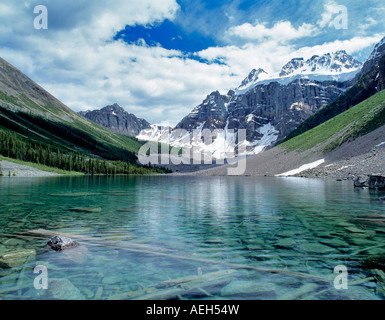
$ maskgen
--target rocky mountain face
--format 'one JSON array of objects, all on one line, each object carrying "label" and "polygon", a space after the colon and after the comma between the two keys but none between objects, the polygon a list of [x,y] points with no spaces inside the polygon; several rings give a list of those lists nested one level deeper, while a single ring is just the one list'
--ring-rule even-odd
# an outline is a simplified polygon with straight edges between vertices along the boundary
[{"label": "rocky mountain face", "polygon": [[362,70],[349,82],[354,84],[346,93],[330,104],[323,108],[310,118],[306,120],[292,132],[287,136],[285,140],[291,139],[333,118],[385,89],[385,38],[378,44],[377,44],[374,50],[363,66]]},{"label": "rocky mountain face", "polygon": [[373,51],[369,57],[364,64],[361,70],[357,75],[355,78],[355,81],[358,81],[361,77],[372,69],[375,65],[379,63],[381,59],[385,54],[385,36],[375,47]]},{"label": "rocky mountain face", "polygon": [[103,108],[100,110],[89,111],[83,112],[79,112],[79,114],[109,129],[114,132],[129,136],[135,137],[139,135],[142,130],[150,129],[151,125],[146,120],[138,118],[134,115],[125,111],[124,109],[117,104],[114,104]]},{"label": "rocky mountain face", "polygon": [[[238,88],[231,90],[226,94],[221,94],[217,91],[213,92],[174,128],[167,142],[174,146],[183,145],[182,140],[187,141],[186,137],[181,137],[180,128],[189,134],[192,147],[196,150],[204,150],[212,152],[214,158],[226,158],[226,151],[239,146],[236,135],[239,130],[244,129],[246,133],[246,141],[242,142],[246,149],[248,154],[257,154],[265,150],[284,138],[304,121],[316,112],[342,95],[352,84],[352,80],[360,72],[362,64],[350,56],[344,51],[337,52],[313,57],[307,60],[300,58],[289,61],[278,74],[269,75],[263,69],[253,69],[249,75],[244,79]],[[205,128],[212,131],[219,130],[212,138],[211,144],[198,138],[204,135]],[[147,131],[147,136],[150,140],[151,133]],[[141,139],[145,138],[146,134],[142,134]]]}]

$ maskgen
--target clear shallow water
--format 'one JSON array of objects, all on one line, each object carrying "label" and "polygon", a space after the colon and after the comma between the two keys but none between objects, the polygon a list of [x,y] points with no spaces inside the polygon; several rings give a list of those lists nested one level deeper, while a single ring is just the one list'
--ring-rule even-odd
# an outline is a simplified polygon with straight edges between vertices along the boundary
[{"label": "clear shallow water", "polygon": [[[34,249],[37,253],[15,267],[0,269],[0,299],[131,299],[136,298],[179,299],[384,299],[381,278],[376,270],[385,270],[385,220],[384,204],[377,199],[385,193],[366,190],[354,190],[351,182],[343,182],[290,178],[214,177],[205,178],[198,177],[147,176],[143,177],[75,177],[26,179],[25,178],[0,178],[0,256],[11,252]],[[55,252],[44,246],[51,236],[19,237],[21,232],[42,229],[86,237],[78,240],[82,246],[63,252]],[[33,269],[38,265],[47,266],[49,290],[35,290]],[[348,290],[337,290],[334,286],[334,267],[344,265],[348,271]],[[170,284],[164,282],[194,276],[182,285],[178,280]],[[70,211],[76,208],[93,208],[95,212]],[[141,249],[133,251],[131,244],[141,244]]]}]

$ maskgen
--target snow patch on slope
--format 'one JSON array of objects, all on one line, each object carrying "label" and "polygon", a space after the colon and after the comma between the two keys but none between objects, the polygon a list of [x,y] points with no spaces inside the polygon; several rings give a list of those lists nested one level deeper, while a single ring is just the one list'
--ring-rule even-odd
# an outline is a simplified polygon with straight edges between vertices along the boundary
[{"label": "snow patch on slope", "polygon": [[258,129],[259,133],[263,135],[264,136],[260,139],[253,141],[255,142],[251,142],[245,141],[247,142],[246,147],[247,151],[247,155],[252,155],[261,153],[271,146],[277,141],[279,133],[271,123],[269,123]]},{"label": "snow patch on slope", "polygon": [[298,168],[281,174],[275,176],[280,177],[286,177],[295,175],[302,172],[306,170],[313,169],[324,163],[325,163],[325,159],[321,159],[312,163],[306,164]]}]

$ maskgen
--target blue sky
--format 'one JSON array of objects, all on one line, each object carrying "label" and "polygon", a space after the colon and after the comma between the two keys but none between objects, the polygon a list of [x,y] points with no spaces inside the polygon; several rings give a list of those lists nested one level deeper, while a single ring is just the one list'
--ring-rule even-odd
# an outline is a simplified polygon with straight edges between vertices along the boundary
[{"label": "blue sky", "polygon": [[[306,23],[315,25],[320,21],[322,12],[327,4],[345,6],[348,11],[348,29],[340,30],[330,29],[313,37],[301,38],[294,42],[297,49],[306,46],[313,46],[337,40],[349,40],[358,35],[366,35],[384,33],[384,23],[381,18],[385,11],[385,5],[379,1],[369,1],[373,6],[364,5],[358,1],[307,1],[301,0],[285,1],[279,0],[259,1],[251,0],[221,1],[215,0],[205,1],[177,0],[180,8],[173,20],[168,19],[151,25],[140,25],[128,26],[116,34],[114,40],[121,39],[128,43],[138,43],[142,38],[148,46],[160,46],[164,48],[180,50],[192,57],[194,53],[211,47],[232,45],[230,44],[244,45],[248,40],[229,38],[227,32],[230,28],[247,23],[259,22],[271,28],[277,23],[284,21],[289,21],[295,29]],[[353,53],[357,58],[363,60],[373,48],[369,47],[364,50]],[[337,13],[331,18],[337,18]]]},{"label": "blue sky", "polygon": [[[352,1],[340,0],[295,0],[287,1],[275,0],[265,1],[237,0],[233,1],[175,0],[115,0],[107,2],[102,0],[26,0],[22,1],[2,0],[0,4],[0,56],[12,63],[70,107],[76,111],[101,108],[108,104],[118,103],[128,111],[153,123],[168,121],[173,126],[215,89],[223,93],[238,86],[253,68],[263,68],[269,73],[277,72],[286,62],[295,57],[308,58],[315,54],[322,54],[343,49],[359,60],[364,61],[375,45],[385,34],[385,4],[383,0]],[[34,30],[33,25],[33,9],[37,4],[45,5],[48,10],[49,30]],[[337,29],[334,24],[340,15],[341,6],[347,10],[347,29]]]}]

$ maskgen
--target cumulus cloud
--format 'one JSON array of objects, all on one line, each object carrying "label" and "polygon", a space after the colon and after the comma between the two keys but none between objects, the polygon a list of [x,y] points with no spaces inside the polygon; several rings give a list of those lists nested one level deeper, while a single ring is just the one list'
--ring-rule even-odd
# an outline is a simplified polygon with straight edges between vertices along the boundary
[{"label": "cumulus cloud", "polygon": [[331,0],[327,2],[326,2],[324,6],[324,11],[322,15],[321,20],[318,21],[318,25],[322,28],[323,28],[329,25],[330,26],[331,26],[334,15],[338,12],[338,5],[335,1]]},{"label": "cumulus cloud", "polygon": [[303,47],[297,50],[293,53],[305,58],[309,58],[315,54],[322,55],[330,52],[334,52],[340,50],[344,50],[348,53],[352,55],[356,54],[362,50],[368,48],[372,47],[382,39],[383,35],[379,34],[374,35],[366,37],[362,37],[358,36],[348,40],[338,40],[311,47]]},{"label": "cumulus cloud", "polygon": [[[197,53],[200,57],[209,61],[219,60],[228,65],[232,66],[232,71],[243,79],[250,72],[252,68],[261,68],[270,73],[275,72],[277,68],[281,67],[288,61],[287,58],[294,49],[292,46],[285,45],[281,45],[274,41],[266,41],[256,44],[252,43],[248,43],[242,46],[236,46],[214,47],[203,50]],[[274,51],[274,55],[270,54]]]},{"label": "cumulus cloud", "polygon": [[299,47],[299,49],[292,45],[285,45],[275,41],[267,41],[259,43],[249,43],[241,47],[233,46],[209,48],[198,53],[199,56],[210,61],[220,60],[229,65],[233,66],[232,69],[237,74],[245,76],[252,68],[261,68],[271,74],[275,73],[281,70],[282,66],[292,59],[301,57],[308,59],[315,55],[320,55],[340,50],[344,50],[353,56],[365,48],[372,47],[381,40],[382,36],[380,33],[369,37],[357,37],[347,40],[337,40],[324,43],[321,45]]},{"label": "cumulus cloud", "polygon": [[258,22],[254,25],[247,23],[237,26],[231,27],[228,32],[230,36],[236,36],[248,40],[260,40],[270,39],[274,41],[283,42],[288,42],[295,39],[307,37],[314,35],[317,31],[316,27],[310,24],[305,23],[298,27],[299,28],[294,28],[290,21],[282,21],[275,24],[272,28],[268,28],[265,24],[258,23]]}]

